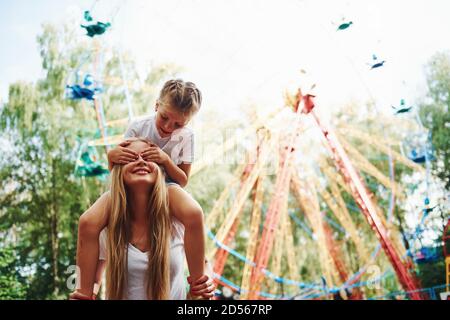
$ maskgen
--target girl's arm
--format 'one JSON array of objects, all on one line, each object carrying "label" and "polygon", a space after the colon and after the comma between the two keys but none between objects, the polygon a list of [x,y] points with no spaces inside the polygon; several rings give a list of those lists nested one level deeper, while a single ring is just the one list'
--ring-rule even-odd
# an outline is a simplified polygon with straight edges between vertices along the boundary
[{"label": "girl's arm", "polygon": [[191,168],[191,164],[183,163],[177,166],[169,157],[167,157],[168,159],[163,165],[168,176],[182,187],[184,188],[187,185]]},{"label": "girl's arm", "polygon": [[[186,186],[189,180],[189,175],[191,171],[191,166],[193,166],[189,163],[185,163],[179,164],[177,167],[170,159],[170,161],[173,165],[176,168],[172,168],[168,169],[169,166],[164,166],[169,177],[176,182],[183,188]],[[171,172],[175,171],[176,170],[172,176]]]},{"label": "girl's arm", "polygon": [[77,291],[86,296],[92,296],[96,273],[97,265],[99,257],[99,237],[101,230],[107,226],[110,201],[110,196],[109,192],[106,192],[80,217],[78,231],[77,254],[78,277],[79,281],[77,281],[79,285]]},{"label": "girl's arm", "polygon": [[163,166],[168,176],[182,187],[185,187],[187,184],[191,167],[191,163],[182,163],[177,166],[173,161],[168,154],[159,148],[159,147],[155,145],[148,148],[141,154],[142,158],[146,161],[151,161]]}]

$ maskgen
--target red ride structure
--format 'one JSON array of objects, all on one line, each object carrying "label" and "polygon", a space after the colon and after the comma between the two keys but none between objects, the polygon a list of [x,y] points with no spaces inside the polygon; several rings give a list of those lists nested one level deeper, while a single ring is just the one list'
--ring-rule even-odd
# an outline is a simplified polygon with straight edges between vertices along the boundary
[{"label": "red ride structure", "polygon": [[399,256],[389,238],[388,233],[379,216],[372,202],[370,193],[366,186],[351,162],[344,149],[339,142],[335,134],[330,128],[326,128],[320,121],[318,116],[314,113],[314,103],[310,94],[303,97],[305,107],[304,112],[310,114],[314,119],[316,124],[320,129],[334,158],[335,163],[343,175],[344,179],[349,186],[353,196],[356,202],[377,236],[396,273],[398,279],[405,291],[408,291],[411,299],[416,300],[423,299],[418,291],[420,289],[417,283],[415,276],[410,273],[407,266],[402,262]]},{"label": "red ride structure", "polygon": [[[295,97],[294,110],[297,118],[294,125],[289,132],[286,144],[280,154],[280,168],[276,178],[274,192],[265,217],[264,226],[254,259],[255,265],[251,270],[248,299],[258,299],[264,277],[264,271],[267,267],[275,241],[275,234],[281,219],[283,204],[286,204],[290,185],[294,171],[294,166],[290,165],[294,156],[294,151],[299,142],[303,117],[309,116],[313,118],[313,123],[320,131],[333,158],[335,165],[341,173],[349,189],[352,196],[377,237],[385,253],[393,267],[400,284],[408,294],[410,299],[419,300],[425,298],[419,293],[420,287],[412,270],[412,264],[406,259],[402,261],[401,256],[393,240],[389,238],[389,234],[385,223],[372,199],[373,195],[366,186],[358,171],[351,161],[345,150],[332,130],[321,123],[319,118],[313,110],[315,106],[313,100],[314,96],[308,94],[303,96],[300,89]],[[327,246],[332,258],[330,262],[334,263],[339,272],[338,276],[344,281],[348,276],[339,258],[340,254],[335,247],[328,230],[325,227],[324,232],[327,239]],[[223,232],[223,242],[228,245],[235,236],[239,219],[236,213]],[[215,259],[214,271],[217,275],[221,275],[228,256],[226,250],[218,250]],[[250,163],[241,177],[241,186],[248,176],[248,172],[255,169]],[[361,291],[356,290],[354,299],[362,299]],[[253,184],[249,187],[254,188],[253,180],[249,179]],[[447,273],[447,282],[450,278]],[[447,272],[449,267],[447,263]]]},{"label": "red ride structure", "polygon": [[[333,131],[320,122],[319,118],[313,110],[315,106],[313,100],[313,96],[308,94],[303,96],[300,90],[297,95],[298,102],[295,109],[297,116],[301,113],[311,115],[314,120],[315,125],[319,128],[333,156],[334,161],[341,172],[345,181],[349,186],[353,197],[372,228],[375,232],[381,244],[383,249],[394,269],[398,279],[405,291],[409,292],[409,297],[413,300],[421,300],[420,288],[414,275],[410,273],[406,263],[403,263],[393,244],[388,236],[388,232],[377,212],[375,207],[371,199],[371,195],[357,171]],[[256,266],[253,270],[252,279],[252,291],[249,297],[251,299],[256,299],[258,290],[260,290],[263,276],[262,270],[266,268],[268,263],[274,239],[274,232],[279,222],[279,207],[278,202],[285,196],[287,191],[285,186],[290,184],[290,167],[284,167],[279,177],[277,177],[276,190],[277,196],[270,205],[267,214],[264,229],[258,250],[256,262]],[[295,147],[297,140],[297,130],[294,130],[293,138],[290,142],[289,147]],[[291,148],[284,154],[284,162],[289,157]],[[303,109],[300,109],[302,103]]]}]

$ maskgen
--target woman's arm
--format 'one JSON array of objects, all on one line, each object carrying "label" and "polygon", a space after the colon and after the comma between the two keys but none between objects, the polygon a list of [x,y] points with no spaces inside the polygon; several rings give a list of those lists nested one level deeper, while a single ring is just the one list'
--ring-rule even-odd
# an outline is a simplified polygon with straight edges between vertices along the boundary
[{"label": "woman's arm", "polygon": [[94,286],[93,293],[94,299],[97,297],[101,286],[103,274],[106,266],[106,261],[101,259],[99,260],[98,260]]},{"label": "woman's arm", "polygon": [[106,261],[104,260],[98,260],[95,278],[93,293],[91,296],[83,294],[77,290],[70,294],[69,299],[72,300],[95,300],[98,295],[102,280],[103,273],[105,269],[106,265]]},{"label": "woman's arm", "polygon": [[214,292],[216,288],[216,285],[214,281],[214,274],[212,266],[208,261],[205,261],[205,275],[200,278],[194,282],[190,276],[187,280],[190,286],[190,290],[187,297],[188,300],[193,300],[204,299],[208,300],[214,298]]},{"label": "woman's arm", "polygon": [[108,221],[110,201],[110,196],[109,192],[105,192],[80,218],[79,221],[78,233],[77,252],[78,280],[79,288],[76,289],[82,294],[88,296],[92,296],[96,272],[99,256],[99,236],[102,229],[106,227]]}]

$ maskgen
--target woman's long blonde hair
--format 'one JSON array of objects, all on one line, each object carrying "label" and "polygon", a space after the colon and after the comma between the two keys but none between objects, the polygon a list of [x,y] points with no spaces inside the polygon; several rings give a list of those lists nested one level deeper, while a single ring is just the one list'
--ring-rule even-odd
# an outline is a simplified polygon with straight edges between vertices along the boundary
[{"label": "woman's long blonde hair", "polygon": [[[108,225],[106,279],[106,295],[108,299],[123,299],[127,287],[128,269],[128,245],[131,238],[131,214],[128,201],[127,190],[123,181],[123,165],[115,165],[112,170],[111,177],[111,205]],[[148,266],[146,278],[147,299],[169,299],[170,285],[170,274],[169,255],[171,224],[169,215],[168,198],[164,175],[158,166],[157,177],[149,196],[148,213],[148,239],[150,247],[148,254]],[[142,141],[150,145],[151,141],[141,138],[135,138],[134,141]]]}]

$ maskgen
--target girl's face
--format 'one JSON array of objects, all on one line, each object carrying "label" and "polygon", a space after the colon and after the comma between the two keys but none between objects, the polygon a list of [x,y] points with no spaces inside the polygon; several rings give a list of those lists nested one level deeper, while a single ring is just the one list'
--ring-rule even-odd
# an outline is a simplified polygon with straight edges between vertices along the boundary
[{"label": "girl's face", "polygon": [[141,154],[149,145],[142,141],[133,141],[128,147],[138,153],[139,157],[136,161],[127,164],[123,166],[123,177],[125,186],[130,187],[142,186],[145,187],[153,186],[155,183],[158,172],[157,173],[158,168],[157,164],[153,162],[147,162],[142,159]]},{"label": "girl's face", "polygon": [[159,134],[162,138],[171,136],[174,131],[183,127],[191,120],[191,116],[186,115],[165,104],[161,104],[161,103],[157,101],[155,111],[157,112],[156,117],[156,126]]}]

